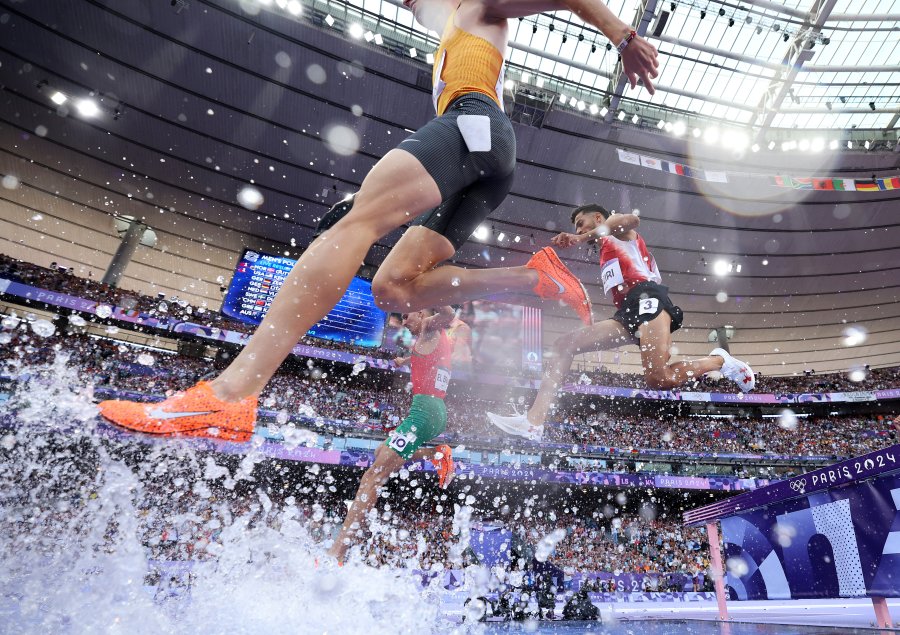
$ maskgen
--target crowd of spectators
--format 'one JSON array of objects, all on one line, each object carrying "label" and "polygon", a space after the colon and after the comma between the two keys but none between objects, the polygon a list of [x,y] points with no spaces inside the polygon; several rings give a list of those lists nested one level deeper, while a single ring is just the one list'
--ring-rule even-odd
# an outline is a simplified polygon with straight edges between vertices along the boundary
[{"label": "crowd of spectators", "polygon": [[[175,318],[202,324],[209,327],[251,333],[255,326],[230,318],[204,305],[195,307],[179,297],[151,296],[123,290],[104,284],[91,278],[78,276],[74,269],[54,262],[47,267],[20,261],[0,253],[0,278],[10,279],[34,286],[144,313],[151,316]],[[756,392],[789,393],[879,390],[900,386],[900,367],[876,369],[863,369],[853,375],[838,373],[816,374],[814,368],[801,375],[787,376],[757,376]],[[616,373],[602,366],[600,369],[578,370],[569,374],[568,379],[571,383],[586,382],[607,386],[647,388],[642,375]],[[318,347],[346,351],[355,354],[386,358],[394,357],[395,352],[360,347],[322,339],[303,337],[300,342]],[[702,391],[731,390],[727,383],[705,375],[686,388]]]},{"label": "crowd of spectators", "polygon": [[[47,290],[92,300],[99,303],[134,311],[157,319],[168,318],[196,323],[210,328],[252,334],[256,326],[234,319],[216,310],[211,310],[205,302],[198,307],[177,296],[167,296],[162,293],[152,296],[125,290],[105,284],[92,278],[89,271],[87,277],[78,276],[73,269],[54,262],[47,268],[11,258],[0,253],[0,277]],[[389,358],[389,353],[375,349],[303,336],[298,343],[329,349],[345,351],[355,354]]]},{"label": "crowd of spectators", "polygon": [[[678,581],[673,590],[700,590],[694,580],[709,569],[709,549],[704,529],[684,528],[678,521],[637,515],[606,516],[602,511],[578,513],[567,508],[565,512],[535,511],[527,504],[518,508],[515,518],[500,518],[482,511],[485,501],[474,501],[476,509],[470,520],[470,529],[487,525],[512,533],[499,560],[510,570],[528,570],[536,558],[560,569],[567,575],[590,573],[627,574],[642,576],[640,590],[660,591],[669,589],[668,577]],[[300,523],[314,542],[326,544],[335,537],[345,509],[341,495],[314,487],[296,487],[286,501],[272,498],[260,491],[238,495],[211,494],[202,488],[185,489],[173,497],[162,481],[144,485],[138,515],[140,538],[153,561],[201,561],[214,558],[222,541],[222,530],[239,518],[250,527],[262,522],[279,532],[289,503],[292,510],[289,518]],[[371,517],[365,541],[361,543],[360,554],[372,566],[410,567],[432,571],[458,568],[481,561],[476,547],[454,552],[452,548],[461,538],[454,530],[450,506],[433,497],[414,498],[392,494]],[[607,578],[596,590],[635,590],[614,588]],[[549,539],[554,545],[541,549]]]},{"label": "crowd of spectators", "polygon": [[[612,408],[588,396],[552,413],[542,442],[572,446],[579,455],[589,451],[588,445],[625,450],[656,449],[700,453],[855,456],[896,442],[896,431],[890,417],[874,415],[807,417],[785,410],[780,416],[759,419],[732,416],[668,418],[635,414],[620,406]],[[154,395],[187,388],[213,370],[211,361],[165,352],[134,348],[123,342],[69,333],[42,337],[28,334],[26,321],[18,328],[22,338],[0,349],[0,360],[31,365],[50,362],[61,349],[96,387]],[[266,387],[260,399],[261,408],[276,413],[276,420],[299,416],[310,418],[324,431],[381,435],[396,425],[407,413],[411,400],[408,383],[401,381],[393,387],[379,387],[357,375],[330,376],[314,367],[301,372],[282,368]],[[510,405],[452,393],[447,398],[449,420],[445,438],[452,443],[462,443],[471,447],[517,449],[529,453],[541,452],[541,445],[508,436],[488,422],[485,411],[506,412]],[[10,366],[5,373],[16,374]]]}]

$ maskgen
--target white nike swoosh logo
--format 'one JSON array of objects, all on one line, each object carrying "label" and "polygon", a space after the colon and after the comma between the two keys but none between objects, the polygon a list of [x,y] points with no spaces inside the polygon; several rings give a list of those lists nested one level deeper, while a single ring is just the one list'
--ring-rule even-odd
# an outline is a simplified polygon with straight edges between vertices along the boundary
[{"label": "white nike swoosh logo", "polygon": [[172,419],[203,415],[212,414],[219,411],[184,412],[171,412],[165,411],[159,408],[147,409],[147,415],[155,419],[167,420]]},{"label": "white nike swoosh logo", "polygon": [[557,285],[559,291],[559,295],[565,293],[565,287],[559,282],[551,276],[548,274],[546,274],[549,279]]}]

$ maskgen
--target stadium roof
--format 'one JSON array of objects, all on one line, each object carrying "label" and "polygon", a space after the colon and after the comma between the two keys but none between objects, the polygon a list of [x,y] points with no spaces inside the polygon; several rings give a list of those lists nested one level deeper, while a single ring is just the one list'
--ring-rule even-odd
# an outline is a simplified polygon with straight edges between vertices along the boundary
[{"label": "stadium roof", "polygon": [[[620,109],[653,123],[680,117],[692,122],[713,120],[746,128],[752,139],[766,138],[767,128],[838,131],[853,129],[882,131],[896,129],[900,115],[900,0],[795,0],[779,3],[762,0],[741,3],[704,0],[610,0],[609,7],[659,47],[661,64],[657,95],[627,90],[617,64],[617,54],[603,35],[567,11],[552,12],[512,22],[507,74],[510,91],[519,82],[565,95],[565,104],[591,112],[591,105],[608,108],[607,121]],[[306,0],[307,6],[335,18],[333,27],[354,33],[350,25],[360,25],[357,36],[380,32],[404,39],[424,62],[437,47],[437,34],[426,32],[398,0],[353,0],[349,2]],[[272,0],[245,0],[244,4],[272,4]],[[289,8],[288,0],[278,0],[276,4]]]}]

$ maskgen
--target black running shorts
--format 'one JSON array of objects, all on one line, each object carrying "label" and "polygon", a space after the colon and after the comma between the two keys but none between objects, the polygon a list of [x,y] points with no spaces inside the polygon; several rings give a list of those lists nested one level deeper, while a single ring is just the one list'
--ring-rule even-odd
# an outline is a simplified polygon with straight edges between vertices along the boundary
[{"label": "black running shorts", "polygon": [[509,119],[490,98],[479,93],[468,93],[453,101],[443,115],[437,117],[399,144],[399,148],[415,156],[435,181],[442,195],[442,203],[418,217],[412,224],[423,226],[443,235],[458,249],[464,244],[480,223],[496,209],[507,195],[513,182],[516,157],[516,141],[512,125]]},{"label": "black running shorts", "polygon": [[674,332],[681,327],[683,319],[683,312],[681,308],[673,304],[668,295],[668,287],[649,281],[645,281],[637,284],[629,291],[619,308],[612,318],[622,324],[632,336],[638,337],[637,332],[641,325],[651,321],[657,317],[664,311],[670,315],[671,319],[670,331]]}]

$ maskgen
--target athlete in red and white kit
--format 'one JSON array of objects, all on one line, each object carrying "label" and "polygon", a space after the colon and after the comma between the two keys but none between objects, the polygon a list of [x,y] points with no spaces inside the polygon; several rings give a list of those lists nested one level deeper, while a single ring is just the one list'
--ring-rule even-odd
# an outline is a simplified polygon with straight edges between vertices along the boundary
[{"label": "athlete in red and white kit", "polygon": [[562,233],[553,238],[552,244],[563,249],[587,242],[599,242],[601,274],[605,293],[611,293],[617,310],[613,317],[561,337],[554,343],[555,355],[549,363],[534,404],[527,414],[508,417],[488,413],[491,422],[506,432],[537,439],[542,436],[544,422],[575,355],[587,352],[610,349],[629,343],[639,343],[645,380],[651,389],[671,389],[705,373],[716,371],[735,382],[744,393],[755,387],[755,378],[751,368],[721,348],[714,349],[709,356],[691,361],[670,363],[671,333],[682,326],[683,311],[670,300],[667,287],[663,286],[658,268],[642,237],[635,231],[641,222],[636,215],[611,212],[599,205],[590,204],[576,208],[571,215],[577,233]]}]

